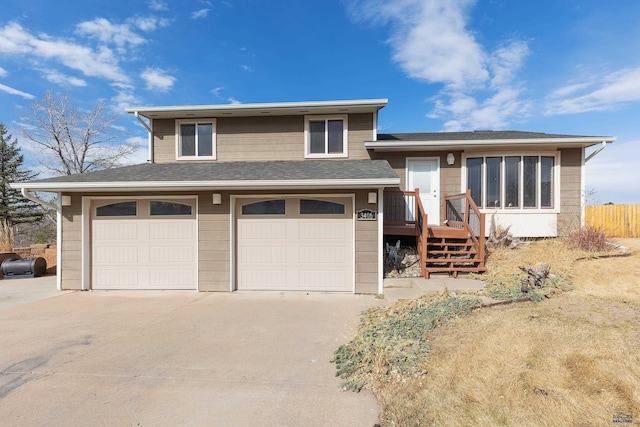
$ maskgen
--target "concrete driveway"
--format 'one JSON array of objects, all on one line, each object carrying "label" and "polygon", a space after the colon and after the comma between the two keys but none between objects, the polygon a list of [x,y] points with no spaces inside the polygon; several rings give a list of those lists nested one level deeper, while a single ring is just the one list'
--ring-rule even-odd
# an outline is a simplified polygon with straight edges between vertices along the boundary
[{"label": "concrete driveway", "polygon": [[[372,394],[339,391],[341,380],[334,377],[335,366],[329,362],[335,349],[353,336],[362,310],[381,303],[372,296],[292,293],[200,293],[184,291],[93,291],[50,294],[43,293],[41,298],[23,299],[21,303],[0,304],[0,415],[3,425],[118,425],[315,426],[372,426],[378,421],[379,409]],[[47,291],[55,287],[55,278],[12,280],[10,286],[40,286]],[[0,281],[0,303],[9,292],[8,281]]]}]

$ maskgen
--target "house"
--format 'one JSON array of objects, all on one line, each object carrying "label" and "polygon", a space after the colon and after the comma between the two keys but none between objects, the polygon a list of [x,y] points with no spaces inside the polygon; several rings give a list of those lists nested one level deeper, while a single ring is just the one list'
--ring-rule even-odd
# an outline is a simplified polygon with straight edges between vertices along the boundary
[{"label": "house", "polygon": [[[363,100],[127,108],[149,131],[149,163],[14,184],[27,197],[45,204],[33,192],[57,193],[59,266],[58,285],[60,289],[188,289],[203,291],[286,290],[373,293],[383,293],[383,243],[386,235],[415,235],[423,258],[423,273],[484,270],[484,240],[490,215],[522,236],[556,236],[570,221],[580,220],[584,185],[585,147],[613,142],[614,138],[559,135],[523,132],[475,132],[404,134],[377,134],[378,111],[387,105],[387,99]],[[466,252],[469,258],[455,263]]]}]

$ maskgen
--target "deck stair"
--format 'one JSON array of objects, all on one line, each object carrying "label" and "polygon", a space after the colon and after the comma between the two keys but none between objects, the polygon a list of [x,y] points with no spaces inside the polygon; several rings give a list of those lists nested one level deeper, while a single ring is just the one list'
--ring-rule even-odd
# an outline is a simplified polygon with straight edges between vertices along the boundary
[{"label": "deck stair", "polygon": [[467,273],[471,272],[480,273],[485,271],[484,264],[484,260],[474,241],[468,234],[466,230],[448,227],[430,227],[430,231],[426,243],[426,253],[425,266],[427,277],[433,273],[446,273],[454,277],[461,273]]},{"label": "deck stair", "polygon": [[[385,234],[396,234],[415,235],[418,250],[421,260],[421,273],[427,279],[432,273],[444,273],[454,277],[461,273],[481,273],[486,271],[485,264],[485,221],[484,214],[479,211],[472,199],[469,191],[458,195],[445,196],[446,216],[445,226],[438,226],[428,225],[427,216],[419,197],[419,189],[412,192],[401,192],[397,190],[390,192],[390,196],[395,196],[395,202],[392,197],[389,205],[385,205],[385,212],[401,211],[401,215],[395,215],[395,219],[386,219]],[[409,199],[406,203],[413,205],[413,209],[408,209],[397,201],[398,195]],[[401,209],[395,207],[400,205]]]}]

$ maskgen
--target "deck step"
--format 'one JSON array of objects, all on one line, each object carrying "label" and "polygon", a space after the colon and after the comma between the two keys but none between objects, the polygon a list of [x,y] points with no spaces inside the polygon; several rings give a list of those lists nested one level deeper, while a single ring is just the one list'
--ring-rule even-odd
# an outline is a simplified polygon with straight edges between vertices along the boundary
[{"label": "deck step", "polygon": [[467,238],[468,236],[466,230],[462,229],[445,226],[430,226],[428,229],[428,238]]}]

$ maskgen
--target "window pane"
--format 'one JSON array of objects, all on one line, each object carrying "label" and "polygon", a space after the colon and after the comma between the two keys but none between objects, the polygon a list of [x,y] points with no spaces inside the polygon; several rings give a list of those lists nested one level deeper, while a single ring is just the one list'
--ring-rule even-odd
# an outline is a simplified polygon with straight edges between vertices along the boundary
[{"label": "window pane", "polygon": [[213,156],[212,145],[212,124],[197,124],[198,138],[198,156]]},{"label": "window pane", "polygon": [[326,201],[316,200],[311,200],[302,199],[300,202],[300,214],[345,214],[345,205],[343,204]]},{"label": "window pane", "polygon": [[242,206],[242,215],[285,215],[285,200],[268,200],[264,201],[252,203]]},{"label": "window pane", "polygon": [[497,208],[501,207],[501,167],[502,157],[490,157],[486,159],[486,186],[487,208]]},{"label": "window pane", "polygon": [[309,121],[309,152],[313,154],[325,154],[325,121]]},{"label": "window pane", "polygon": [[482,158],[467,158],[467,187],[471,192],[471,196],[474,201],[478,207],[482,207]]},{"label": "window pane", "polygon": [[181,136],[181,156],[195,156],[195,138],[196,124],[184,124],[180,126]]},{"label": "window pane", "polygon": [[128,201],[126,202],[120,202],[98,207],[96,210],[96,216],[100,217],[121,216],[136,216],[137,212],[137,201]]},{"label": "window pane", "polygon": [[150,215],[185,215],[190,216],[192,213],[192,206],[186,204],[174,202],[156,201],[150,201]]},{"label": "window pane", "polygon": [[542,156],[541,159],[541,207],[546,208],[553,208],[553,175],[554,157],[546,157]]},{"label": "window pane", "polygon": [[328,153],[344,153],[343,144],[343,129],[344,129],[342,120],[328,120]]},{"label": "window pane", "polygon": [[515,208],[519,207],[520,181],[520,156],[516,157],[506,157],[505,163],[505,206],[508,208]]},{"label": "window pane", "polygon": [[538,156],[525,156],[523,166],[524,166],[523,173],[523,188],[524,192],[523,199],[523,206],[526,208],[533,208],[537,207],[537,164]]}]

